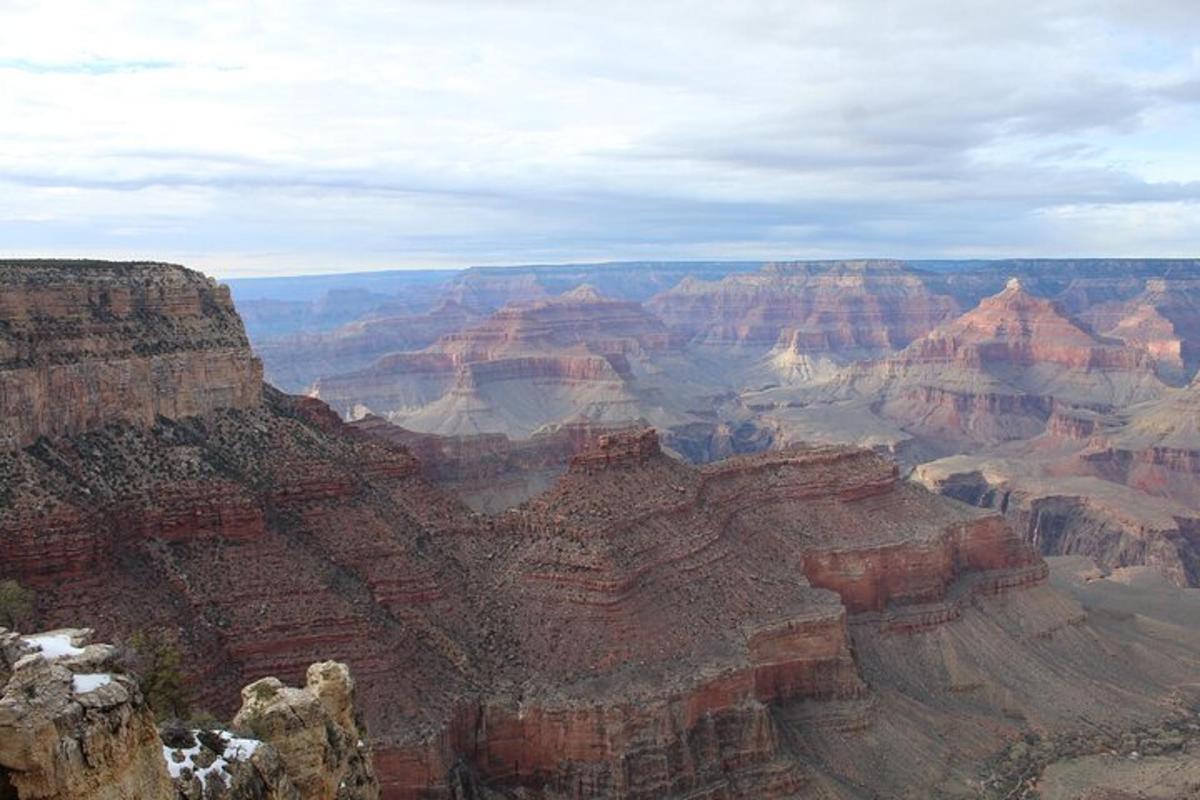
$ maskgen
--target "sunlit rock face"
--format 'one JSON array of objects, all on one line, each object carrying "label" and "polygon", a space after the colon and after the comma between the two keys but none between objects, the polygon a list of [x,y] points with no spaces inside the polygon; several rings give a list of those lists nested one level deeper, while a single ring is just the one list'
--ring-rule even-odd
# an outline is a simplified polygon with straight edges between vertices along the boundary
[{"label": "sunlit rock face", "polygon": [[174,265],[95,262],[0,262],[0,426],[0,447],[24,447],[41,437],[83,432],[115,421],[151,425],[157,416],[179,418],[225,408],[250,408],[260,403],[262,366],[250,351],[244,329],[225,288],[200,274]]}]

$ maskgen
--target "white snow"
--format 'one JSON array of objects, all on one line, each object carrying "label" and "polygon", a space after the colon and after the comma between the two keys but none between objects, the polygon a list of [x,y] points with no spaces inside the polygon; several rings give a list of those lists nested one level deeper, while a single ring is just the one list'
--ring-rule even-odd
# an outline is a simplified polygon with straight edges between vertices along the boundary
[{"label": "white snow", "polygon": [[65,634],[41,634],[23,637],[23,641],[39,649],[47,660],[53,660],[63,657],[81,655],[84,651],[80,648],[76,647],[72,644],[69,636]]},{"label": "white snow", "polygon": [[112,682],[112,678],[111,674],[101,673],[92,673],[90,674],[75,674],[73,677],[73,691],[77,694],[81,694],[93,691]]},{"label": "white snow", "polygon": [[[239,762],[250,758],[261,743],[257,740],[234,737],[226,731],[216,731],[226,743],[223,753],[208,766],[197,768],[194,759],[199,756],[201,749],[199,741],[193,747],[185,749],[176,749],[163,745],[163,756],[172,779],[181,779],[184,768],[189,769],[206,787],[210,776],[216,775],[227,787],[229,778],[226,768],[229,762]],[[201,731],[195,730],[191,732],[195,737]]]}]

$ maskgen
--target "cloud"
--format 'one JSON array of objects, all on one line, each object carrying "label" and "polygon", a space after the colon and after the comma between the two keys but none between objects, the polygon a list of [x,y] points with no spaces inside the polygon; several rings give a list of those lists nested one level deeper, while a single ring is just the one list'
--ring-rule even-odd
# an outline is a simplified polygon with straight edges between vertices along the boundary
[{"label": "cloud", "polygon": [[[1074,249],[1125,256],[1194,253],[1200,234],[1189,222],[1200,195],[1200,159],[1189,152],[1200,133],[1200,55],[1188,33],[1200,22],[1196,3],[1057,0],[1034,4],[952,0],[705,3],[470,2],[241,3],[213,0],[192,4],[6,2],[0,49],[0,248],[8,253],[132,255],[195,261],[222,272],[637,257],[1071,254]],[[1147,225],[1147,208],[1169,209],[1170,224]]]}]

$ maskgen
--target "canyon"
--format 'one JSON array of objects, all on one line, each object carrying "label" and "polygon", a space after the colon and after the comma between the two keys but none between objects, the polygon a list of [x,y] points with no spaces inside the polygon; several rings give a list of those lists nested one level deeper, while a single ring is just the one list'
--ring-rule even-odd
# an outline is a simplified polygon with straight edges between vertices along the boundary
[{"label": "canyon", "polygon": [[[1125,393],[1093,404],[1057,401],[1032,437],[971,440],[969,458],[1043,438],[1103,438],[1115,456],[1090,460],[1098,481],[1186,505],[1194,387],[1166,383],[1145,349],[1078,327],[1064,300],[1053,306],[989,276],[917,304],[954,277],[885,264],[879,281],[891,299],[832,314],[817,303],[803,327],[786,313],[759,323],[694,330],[589,287],[508,305],[418,351],[386,355],[349,375],[376,394],[319,378],[315,396],[288,395],[266,384],[227,291],[182,266],[97,262],[3,262],[6,286],[41,286],[34,323],[7,305],[4,330],[27,349],[0,369],[0,401],[24,402],[31,377],[55,372],[62,397],[94,397],[94,411],[60,421],[54,395],[42,401],[43,415],[12,429],[0,456],[0,576],[32,589],[38,628],[90,627],[117,643],[146,628],[178,631],[197,701],[218,716],[248,724],[249,707],[280,735],[279,757],[309,740],[270,721],[275,697],[318,708],[285,686],[302,682],[319,698],[330,659],[349,665],[381,798],[828,798],[989,796],[988,760],[1030,731],[1129,730],[1192,707],[1200,636],[1195,617],[1164,601],[1129,613],[1121,569],[1177,570],[1175,583],[1191,582],[1185,560],[1130,555],[1101,567],[1043,555],[1008,504],[968,495],[961,481],[914,473],[893,448],[830,440],[801,444],[774,415],[789,410],[780,392],[811,389],[811,377],[774,372],[779,349],[816,341],[831,370],[828,386],[905,352],[898,376],[923,354],[979,370],[1002,360],[1055,386],[1093,386],[1095,368],[1122,376],[1102,385]],[[92,377],[156,356],[171,360],[162,377],[110,392]],[[170,304],[141,300],[122,316],[102,297],[164,295],[157,287],[184,287]],[[963,321],[972,291],[992,300],[985,335]],[[548,418],[517,417],[514,437],[479,423],[530,406]],[[1031,309],[999,347],[998,306]],[[446,396],[448,424],[406,427]],[[1127,301],[1145,288],[1103,283],[1102,302]],[[868,293],[875,267],[855,264],[843,269]],[[900,417],[875,417],[916,441],[926,434]],[[373,397],[421,399],[369,416]],[[1054,340],[1021,332],[1049,318]],[[796,273],[808,282],[814,269],[772,268],[767,276]],[[953,332],[954,347],[933,348],[937,330]],[[710,370],[740,361],[738,382]],[[878,334],[876,314],[906,314]],[[423,376],[414,386],[396,379],[395,368]],[[772,387],[737,385],[752,376],[776,381]],[[233,687],[249,684],[239,712]],[[197,379],[212,372],[218,392]]]},{"label": "canyon", "polygon": [[[446,276],[429,315],[446,308],[472,308],[481,316],[423,346],[378,355],[382,347],[362,349],[365,367],[318,376],[306,392],[326,400],[348,421],[372,415],[441,443],[426,449],[426,461],[457,454],[515,448],[526,455],[507,462],[503,486],[435,478],[479,508],[494,511],[526,500],[564,469],[568,453],[555,441],[556,431],[653,425],[670,453],[695,463],[809,442],[868,446],[925,475],[987,462],[989,475],[1025,473],[1010,520],[1046,555],[1090,552],[1111,567],[1154,562],[1174,581],[1194,585],[1192,525],[1199,511],[1188,447],[1084,444],[1072,427],[1098,425],[1130,441],[1185,392],[1199,365],[1200,297],[1197,262],[1180,259],[957,262],[862,260],[732,264],[608,265],[470,270]],[[268,375],[286,372],[290,356],[279,356],[263,343]],[[958,488],[954,497],[990,503],[1009,494]],[[1175,541],[1178,560],[1143,539]],[[1075,459],[1053,454],[1092,447]],[[930,487],[951,486],[940,478],[929,478]],[[1036,500],[1046,513],[1027,511]],[[1041,518],[1058,532],[1041,531]]]}]

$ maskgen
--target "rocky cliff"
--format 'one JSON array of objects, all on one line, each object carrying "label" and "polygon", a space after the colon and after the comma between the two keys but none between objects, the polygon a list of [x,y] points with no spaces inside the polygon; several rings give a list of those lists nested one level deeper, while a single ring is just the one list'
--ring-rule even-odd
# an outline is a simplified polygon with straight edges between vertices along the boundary
[{"label": "rocky cliff", "polygon": [[381,357],[391,353],[423,350],[443,336],[467,327],[479,320],[479,315],[450,300],[420,315],[379,312],[331,330],[260,339],[253,347],[263,361],[267,380],[279,389],[291,392],[306,392],[318,378],[365,368]]},{"label": "rocky cliff", "polygon": [[196,272],[170,265],[143,263],[0,261],[0,447],[24,447],[42,436],[77,433],[115,421],[151,425],[157,417],[180,418],[223,408],[249,408],[260,402],[261,366],[250,352],[243,326],[231,303],[228,290]]},{"label": "rocky cliff", "polygon": [[306,688],[290,690],[271,677],[243,689],[243,706],[234,722],[238,735],[212,728],[188,730],[176,720],[159,731],[135,676],[127,673],[115,646],[89,644],[90,630],[68,629],[24,636],[0,629],[0,794],[16,800],[376,800],[380,792],[371,768],[370,751],[354,706],[354,685],[345,665],[329,662],[310,666]]},{"label": "rocky cliff", "polygon": [[714,282],[689,280],[651,300],[648,305],[670,328],[710,345],[736,344],[768,349],[779,343],[799,352],[837,354],[844,357],[897,350],[953,316],[960,309],[953,297],[930,290],[924,275],[900,262],[869,261],[865,262],[804,262],[772,264],[757,273],[729,276]]},{"label": "rocky cliff", "polygon": [[0,628],[0,796],[22,800],[130,800],[174,798],[174,790],[163,759],[157,729],[134,678],[116,672],[116,649],[107,645],[88,645],[87,631],[68,629],[25,638]]},{"label": "rocky cliff", "polygon": [[687,415],[688,399],[672,397],[664,391],[655,358],[675,355],[680,341],[637,303],[604,297],[586,285],[558,297],[508,305],[481,323],[442,337],[423,353],[394,353],[361,370],[324,377],[315,383],[312,393],[350,419],[372,413],[416,431],[453,437],[497,433],[524,440],[542,427],[569,424],[614,425],[645,417],[664,427],[693,420]]},{"label": "rocky cliff", "polygon": [[1084,553],[1110,569],[1140,564],[1153,567],[1178,586],[1200,585],[1200,491],[1196,490],[1200,468],[1200,393],[1195,382],[1186,387],[1167,391],[1159,400],[1108,413],[1059,408],[1051,415],[1045,432],[1034,438],[974,454],[949,457],[918,466],[916,476],[931,489],[977,505],[1002,510],[1027,540],[1048,555]]},{"label": "rocky cliff", "polygon": [[482,434],[463,436],[445,436],[413,432],[387,422],[381,418],[370,415],[349,425],[353,429],[406,448],[419,460],[422,474],[432,482],[458,497],[476,511],[495,513],[517,505],[544,491],[565,471],[572,457],[586,449],[602,435],[631,427],[640,427],[636,423],[608,426],[585,422],[569,423],[540,429],[527,439],[515,440],[501,434]]},{"label": "rocky cliff", "polygon": [[1015,277],[1002,292],[981,302],[977,308],[933,330],[887,358],[850,365],[823,382],[776,392],[777,399],[824,404],[851,401],[869,403],[871,412],[900,426],[904,431],[951,452],[1009,440],[1026,439],[1042,432],[1057,406],[1108,410],[1161,396],[1168,389],[1156,375],[1153,362],[1143,351],[1100,337],[1052,301],[1031,295]]}]

